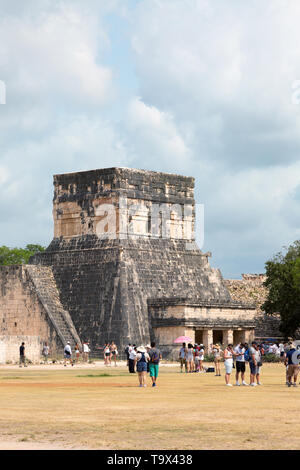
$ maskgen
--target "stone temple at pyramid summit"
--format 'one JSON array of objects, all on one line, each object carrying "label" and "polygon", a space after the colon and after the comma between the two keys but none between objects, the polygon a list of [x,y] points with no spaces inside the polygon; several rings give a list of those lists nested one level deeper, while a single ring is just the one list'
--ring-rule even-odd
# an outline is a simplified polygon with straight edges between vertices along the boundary
[{"label": "stone temple at pyramid summit", "polygon": [[257,333],[262,316],[255,305],[233,297],[219,270],[211,267],[209,263],[210,253],[203,253],[197,246],[194,235],[195,211],[194,178],[171,174],[124,168],[109,168],[54,176],[54,196],[53,203],[54,237],[46,251],[32,256],[29,265],[0,267],[0,363],[17,357],[20,341],[26,342],[28,356],[38,361],[42,346],[47,341],[52,351],[61,352],[67,340],[73,345],[89,340],[91,350],[101,349],[106,341],[115,341],[121,351],[127,343],[146,344],[155,339],[165,357],[171,358],[179,355],[173,340],[182,334],[191,337],[193,342],[202,343],[207,347],[214,342],[227,343],[251,340]]}]

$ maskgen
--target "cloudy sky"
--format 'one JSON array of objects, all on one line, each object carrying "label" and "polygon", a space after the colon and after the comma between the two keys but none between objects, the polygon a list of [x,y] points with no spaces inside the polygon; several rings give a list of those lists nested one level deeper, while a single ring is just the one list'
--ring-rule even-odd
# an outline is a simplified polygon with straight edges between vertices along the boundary
[{"label": "cloudy sky", "polygon": [[120,0],[0,0],[0,80],[6,84],[6,104],[0,104],[0,245],[23,246],[29,243],[49,244],[53,235],[52,212],[52,174],[106,167],[120,166],[178,173],[196,178],[196,201],[205,205],[205,237],[203,251],[212,250],[211,264],[220,268],[225,277],[238,278],[242,272],[263,273],[265,261],[284,246],[300,238],[300,1],[294,0]]}]

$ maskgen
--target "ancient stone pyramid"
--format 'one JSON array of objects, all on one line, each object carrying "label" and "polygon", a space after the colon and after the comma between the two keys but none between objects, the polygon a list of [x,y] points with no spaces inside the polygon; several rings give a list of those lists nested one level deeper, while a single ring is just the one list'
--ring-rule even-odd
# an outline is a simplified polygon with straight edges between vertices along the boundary
[{"label": "ancient stone pyramid", "polygon": [[31,264],[51,267],[63,307],[70,315],[82,341],[90,340],[92,347],[103,346],[104,342],[114,340],[121,348],[130,341],[137,344],[149,342],[152,335],[147,301],[159,298],[174,299],[182,298],[196,300],[201,303],[229,306],[232,302],[219,270],[210,267],[207,256],[198,249],[194,237],[195,208],[194,193],[194,178],[156,172],[123,168],[109,168],[54,176],[54,239],[45,252],[34,256],[31,260]]}]

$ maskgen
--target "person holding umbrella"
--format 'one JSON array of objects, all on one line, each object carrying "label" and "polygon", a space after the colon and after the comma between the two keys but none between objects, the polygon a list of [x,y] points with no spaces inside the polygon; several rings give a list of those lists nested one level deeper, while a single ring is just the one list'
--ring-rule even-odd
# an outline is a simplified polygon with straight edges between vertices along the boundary
[{"label": "person holding umbrella", "polygon": [[180,348],[179,355],[180,364],[181,370],[181,374],[183,371],[183,366],[185,366],[185,371],[187,374],[187,349],[185,341],[183,344],[182,342],[182,347]]},{"label": "person holding umbrella", "polygon": [[182,344],[182,346],[179,352],[179,358],[180,362],[181,372],[183,371],[183,364],[185,367],[185,372],[187,372],[187,362],[188,348],[186,347],[186,343],[189,343],[193,340],[189,337],[185,336],[180,336],[174,340],[174,344]]}]

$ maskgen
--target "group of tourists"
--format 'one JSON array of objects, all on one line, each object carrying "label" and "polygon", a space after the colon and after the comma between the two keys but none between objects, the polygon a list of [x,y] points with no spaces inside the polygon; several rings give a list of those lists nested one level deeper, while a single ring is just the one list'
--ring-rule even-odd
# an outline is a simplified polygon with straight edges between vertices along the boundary
[{"label": "group of tourists", "polygon": [[112,360],[114,363],[116,367],[117,365],[118,352],[117,345],[113,342],[115,341],[111,341],[111,343],[106,342],[103,349],[104,361],[104,365],[109,366],[111,366]]},{"label": "group of tourists", "polygon": [[200,345],[196,344],[193,346],[190,342],[187,346],[184,342],[179,352],[179,357],[181,372],[183,372],[183,368],[184,366],[187,373],[198,372],[204,372],[203,362],[204,360],[205,348],[202,344]]},{"label": "group of tourists", "polygon": [[125,349],[125,353],[127,357],[127,362],[129,373],[138,373],[139,383],[139,387],[147,387],[146,379],[149,372],[152,382],[152,387],[156,387],[157,383],[157,379],[159,370],[159,364],[162,357],[160,350],[156,346],[156,342],[151,342],[151,345],[141,346],[137,347],[136,345],[132,344],[128,344]]},{"label": "group of tourists", "polygon": [[[250,346],[246,343],[240,343],[234,349],[233,344],[230,344],[225,348],[223,353],[225,369],[225,385],[231,387],[230,379],[234,364],[234,358],[235,360],[235,367],[236,371],[235,375],[236,381],[235,386],[246,386],[248,385],[245,380],[246,362],[249,362],[250,374],[250,386],[262,385],[260,381],[260,372],[262,365],[262,354],[257,342],[253,341]],[[239,381],[239,375],[241,375],[241,385]],[[216,362],[220,362],[219,358]]]},{"label": "group of tourists", "polygon": [[[221,376],[221,369],[220,364],[224,360],[225,372],[225,386],[232,387],[230,380],[233,369],[235,369],[235,386],[253,386],[262,385],[260,378],[263,357],[267,354],[274,354],[280,358],[286,369],[286,385],[297,387],[297,379],[299,371],[300,351],[290,340],[288,343],[276,343],[269,345],[254,341],[250,344],[241,342],[234,347],[233,344],[229,344],[223,350],[219,344],[211,344],[208,353],[213,355],[215,376]],[[182,373],[184,367],[186,373],[199,372],[206,372],[207,370],[203,365],[205,352],[205,348],[203,344],[190,344],[183,343],[179,351],[180,369]],[[249,366],[249,384],[246,382],[245,375],[247,362]]]},{"label": "group of tourists", "polygon": [[[292,341],[272,345],[271,350],[266,345],[253,341],[250,345],[242,342],[235,346],[229,344],[223,350],[219,344],[211,344],[208,353],[213,355],[215,368],[212,369],[216,376],[221,376],[220,362],[224,361],[225,371],[225,386],[232,387],[230,380],[234,368],[235,370],[235,386],[253,386],[262,385],[260,378],[263,357],[268,353],[278,355],[285,367],[286,375],[286,386],[291,387],[297,387],[297,380],[299,372],[300,350]],[[138,373],[139,387],[146,387],[147,372],[152,380],[152,386],[156,387],[160,361],[162,357],[160,350],[156,346],[155,341],[148,345],[138,347],[134,344],[128,344],[125,351],[129,373]],[[210,370],[203,366],[205,354],[205,348],[203,344],[190,344],[183,343],[179,351],[180,371],[188,373],[197,372],[202,373]],[[84,342],[81,352],[79,345],[75,344],[75,355],[74,360],[69,340],[64,349],[64,367],[69,362],[71,366],[79,362],[81,353],[84,362],[88,362],[90,350],[88,342]],[[112,360],[117,366],[118,349],[113,340],[111,343],[105,343],[103,350],[105,365],[111,365]],[[20,355],[19,366],[26,366],[25,342],[21,343],[19,350]],[[43,347],[42,353],[44,357],[44,362],[47,363],[50,351],[47,341]],[[247,362],[249,366],[249,385],[245,379]]]},{"label": "group of tourists", "polygon": [[[245,380],[246,362],[249,362],[250,372],[250,385],[252,386],[261,385],[260,379],[261,357],[261,352],[259,346],[256,342],[252,342],[251,347],[246,343],[240,343],[234,348],[233,344],[229,344],[223,351],[219,344],[212,345],[209,352],[213,355],[215,367],[215,376],[221,376],[220,362],[224,359],[225,371],[225,384],[228,386],[232,386],[230,383],[230,378],[233,368],[236,368],[236,386],[242,385],[246,386],[248,385]],[[190,344],[183,343],[179,353],[180,368],[182,373],[184,367],[186,373],[199,372],[199,373],[207,371],[203,364],[205,353],[205,346],[202,344]],[[241,383],[238,381],[241,376]]]},{"label": "group of tourists", "polygon": [[83,343],[82,350],[77,342],[75,345],[74,359],[70,341],[68,341],[64,348],[64,366],[66,367],[68,362],[73,366],[80,361],[80,357],[82,354],[82,361],[84,362],[88,362],[89,360],[90,349],[88,341]]}]

